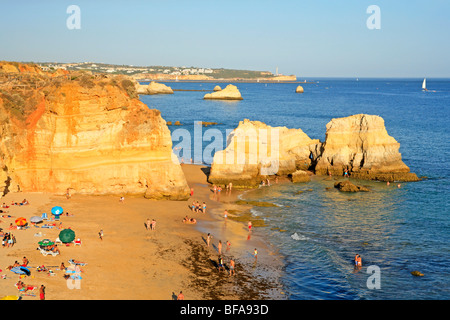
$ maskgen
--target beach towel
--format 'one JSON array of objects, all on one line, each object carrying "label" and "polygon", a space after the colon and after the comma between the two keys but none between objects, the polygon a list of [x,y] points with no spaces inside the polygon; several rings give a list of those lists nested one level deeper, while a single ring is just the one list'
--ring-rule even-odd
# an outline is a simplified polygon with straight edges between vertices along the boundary
[{"label": "beach towel", "polygon": [[73,258],[72,260],[71,258],[68,262],[73,265],[85,266],[87,263],[81,262],[74,262]]},{"label": "beach towel", "polygon": [[19,266],[20,267],[15,267],[11,268],[11,271],[17,274],[31,275],[31,273],[29,269],[25,267]]}]

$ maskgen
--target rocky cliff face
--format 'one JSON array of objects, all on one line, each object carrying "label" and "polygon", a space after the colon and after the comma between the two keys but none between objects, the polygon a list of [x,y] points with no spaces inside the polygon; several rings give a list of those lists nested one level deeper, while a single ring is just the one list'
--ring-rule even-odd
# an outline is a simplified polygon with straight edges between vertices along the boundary
[{"label": "rocky cliff face", "polygon": [[[275,175],[286,175],[291,176],[293,181],[309,181],[309,175],[303,170],[309,170],[318,175],[326,175],[330,174],[340,176],[347,170],[351,177],[369,180],[394,181],[415,181],[419,180],[402,161],[399,151],[400,144],[392,137],[388,135],[382,118],[378,116],[360,114],[344,118],[334,119],[328,123],[325,143],[310,139],[301,129],[273,128],[257,121],[246,120],[240,123],[229,140],[227,148],[223,151],[217,152],[214,158],[209,179],[214,184],[227,184],[231,181],[235,186],[248,187],[257,186],[266,176]],[[278,136],[275,140],[261,139],[266,131],[273,135],[275,129]],[[273,167],[275,162],[277,171],[263,173],[264,169]],[[247,138],[247,144],[239,145],[238,141]],[[269,149],[268,155],[261,156],[261,150],[266,153]],[[272,149],[277,151],[269,154]],[[278,149],[273,146],[278,143]]]},{"label": "rocky cliff face", "polygon": [[265,177],[273,175],[287,175],[292,173],[299,169],[306,170],[310,167],[311,163],[310,155],[312,150],[319,141],[310,139],[301,129],[289,129],[285,127],[271,127],[259,121],[253,121],[245,120],[240,122],[237,128],[233,131],[228,140],[228,147],[223,151],[217,152],[214,157],[209,178],[210,182],[216,184],[227,184],[231,181],[235,187],[250,187],[257,186]]},{"label": "rocky cliff face", "polygon": [[326,139],[317,154],[317,163],[315,167],[316,174],[325,174],[342,175],[346,169],[352,177],[364,179],[387,181],[399,180],[406,181],[417,181],[418,179],[403,162],[399,149],[400,145],[393,137],[389,136],[385,127],[384,121],[380,116],[359,114],[343,118],[333,119],[327,124]]},{"label": "rocky cliff face", "polygon": [[[45,85],[36,90],[33,84],[18,91],[3,83],[0,89],[0,165],[2,169],[0,176],[0,194],[19,190],[27,192],[42,191],[62,194],[68,190],[72,193],[89,194],[134,194],[156,199],[187,199],[189,191],[183,172],[172,152],[172,145],[169,128],[158,110],[151,110],[136,98],[134,82],[124,77],[102,77],[80,74],[71,74],[67,77],[49,80],[45,74],[41,74],[39,85]],[[25,77],[21,81],[27,85],[29,78]]]}]

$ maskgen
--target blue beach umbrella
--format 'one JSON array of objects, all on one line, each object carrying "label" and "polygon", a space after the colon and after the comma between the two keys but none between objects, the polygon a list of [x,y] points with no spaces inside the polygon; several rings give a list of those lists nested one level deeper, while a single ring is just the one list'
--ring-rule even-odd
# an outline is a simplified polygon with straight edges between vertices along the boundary
[{"label": "blue beach umbrella", "polygon": [[59,214],[60,216],[63,212],[63,208],[59,206],[56,206],[52,208],[51,211],[52,214],[59,217]]}]

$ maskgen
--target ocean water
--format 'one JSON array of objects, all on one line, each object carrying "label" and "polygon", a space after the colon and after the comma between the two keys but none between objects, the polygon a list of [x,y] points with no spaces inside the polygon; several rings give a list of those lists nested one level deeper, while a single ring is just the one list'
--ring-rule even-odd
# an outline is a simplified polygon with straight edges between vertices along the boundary
[{"label": "ocean water", "polygon": [[[371,188],[372,192],[352,194],[341,193],[333,188],[334,181],[319,177],[308,183],[275,185],[260,188],[245,194],[246,199],[274,202],[278,207],[259,207],[252,209],[253,215],[264,218],[267,225],[262,231],[267,239],[285,258],[285,267],[282,279],[287,297],[294,300],[308,299],[367,299],[371,300],[436,299],[450,299],[450,199],[450,171],[447,162],[450,158],[449,126],[450,114],[450,79],[427,79],[427,85],[432,92],[421,92],[422,79],[320,79],[314,79],[315,83],[302,84],[305,90],[303,94],[295,94],[296,84],[236,83],[244,99],[240,101],[215,101],[202,99],[205,91],[177,91],[172,95],[141,96],[141,100],[151,108],[159,109],[165,121],[180,121],[183,126],[170,126],[174,138],[174,147],[180,146],[182,133],[179,128],[189,132],[193,142],[195,136],[194,121],[213,121],[221,124],[201,129],[204,142],[180,157],[197,159],[193,150],[198,147],[205,152],[212,141],[206,133],[209,128],[220,130],[223,136],[222,144],[226,144],[226,131],[233,129],[244,119],[264,121],[267,125],[302,129],[309,137],[325,140],[326,125],[331,119],[361,113],[378,115],[384,118],[388,133],[399,142],[403,160],[416,175],[428,177],[420,182],[387,185],[380,182],[356,181]],[[167,83],[174,89],[205,90],[212,91],[215,83],[177,83]],[[353,260],[356,253],[361,254],[363,267],[355,271]],[[410,274],[415,270],[422,272],[424,277],[416,277]],[[208,164],[212,159],[204,154],[201,159]],[[371,284],[380,284],[375,289]]]}]

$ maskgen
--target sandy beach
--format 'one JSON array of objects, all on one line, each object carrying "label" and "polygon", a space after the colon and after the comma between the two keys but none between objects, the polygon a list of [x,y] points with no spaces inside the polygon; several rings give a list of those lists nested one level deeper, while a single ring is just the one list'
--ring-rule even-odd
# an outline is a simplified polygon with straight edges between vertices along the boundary
[{"label": "sandy beach", "polygon": [[[1,249],[0,262],[1,276],[0,297],[8,295],[20,295],[23,300],[39,300],[39,286],[46,286],[45,298],[49,300],[79,300],[83,299],[112,300],[168,300],[175,299],[181,290],[187,300],[262,299],[286,299],[278,282],[278,277],[283,267],[282,259],[263,239],[263,235],[255,226],[250,233],[245,222],[223,218],[224,209],[245,211],[248,207],[234,203],[241,191],[223,191],[215,195],[206,180],[206,167],[186,164],[182,166],[190,187],[194,189],[194,195],[187,201],[157,201],[124,195],[124,202],[120,202],[117,196],[97,196],[73,195],[69,200],[64,196],[40,193],[9,193],[0,200],[8,205],[27,199],[30,205],[13,205],[6,209],[12,217],[1,218],[0,228],[5,232],[11,232],[17,240],[13,247]],[[60,256],[43,256],[37,249],[39,241],[43,239],[55,240],[63,228],[71,228],[81,240],[82,246],[59,244]],[[9,229],[17,217],[25,217],[29,222],[30,217],[46,212],[52,218],[51,208],[58,205],[64,208],[64,214],[59,221],[47,221],[23,230]],[[21,277],[6,268],[16,261],[22,263],[23,256],[28,258],[31,275],[23,277],[20,281],[37,288],[24,294],[14,286]],[[81,267],[81,280],[77,282],[63,278],[65,271],[58,269],[62,262],[68,267],[70,258],[87,263]],[[217,268],[219,239],[223,244],[222,251],[226,272],[219,272]],[[207,205],[206,213],[194,213],[188,207],[196,200]],[[231,256],[236,260],[236,275],[230,277],[227,273]],[[198,224],[186,224],[181,221],[185,216],[196,218]],[[145,226],[147,219],[156,221],[155,230],[147,230]],[[52,272],[38,272],[36,268],[45,265]],[[207,232],[213,236],[210,247],[206,243]],[[45,224],[56,223],[55,228],[41,228]],[[259,249],[257,262],[252,255],[255,248]],[[103,230],[103,239],[99,238],[99,230]],[[232,244],[229,249],[226,245],[226,240]]]}]

